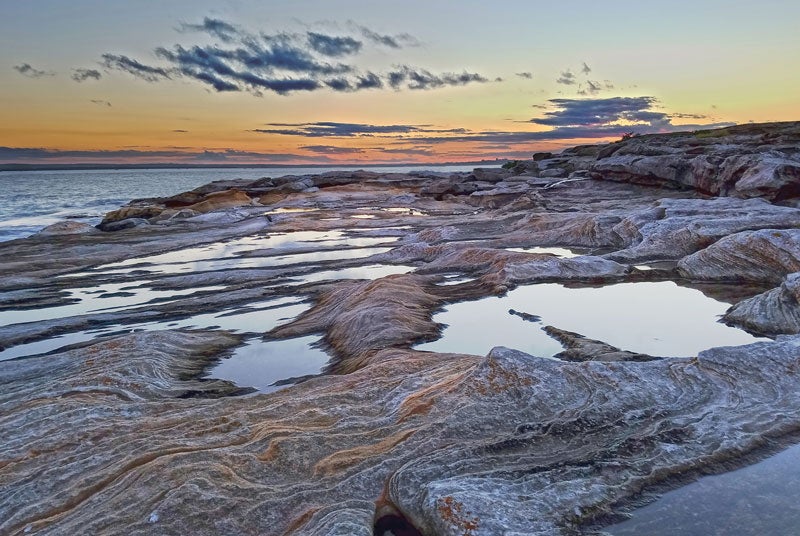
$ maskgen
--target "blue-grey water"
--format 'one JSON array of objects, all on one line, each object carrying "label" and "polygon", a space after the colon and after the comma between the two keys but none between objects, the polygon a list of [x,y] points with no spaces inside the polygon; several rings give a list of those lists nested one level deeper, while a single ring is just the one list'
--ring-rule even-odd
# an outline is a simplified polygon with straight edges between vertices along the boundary
[{"label": "blue-grey water", "polygon": [[[370,168],[362,166],[329,168],[323,167],[250,168],[128,169],[37,171],[0,171],[0,242],[28,236],[57,221],[69,219],[97,225],[104,214],[136,198],[169,196],[192,189],[216,180],[251,179],[288,175],[317,174],[333,170],[364,169],[382,172],[406,172],[425,169],[424,165]],[[475,165],[461,166],[441,166],[428,168],[438,172],[471,171]]]}]

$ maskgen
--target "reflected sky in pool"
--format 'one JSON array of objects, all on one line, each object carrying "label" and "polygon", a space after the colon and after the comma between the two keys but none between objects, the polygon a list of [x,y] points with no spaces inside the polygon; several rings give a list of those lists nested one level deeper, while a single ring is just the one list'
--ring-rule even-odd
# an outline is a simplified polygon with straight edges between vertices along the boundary
[{"label": "reflected sky in pool", "polygon": [[656,501],[640,509],[633,511],[631,519],[602,530],[613,536],[786,536],[800,533],[800,510],[797,506],[797,499],[800,495],[800,445],[796,445],[759,463],[734,471],[718,475],[704,477],[695,482],[666,494]]},{"label": "reflected sky in pool", "polygon": [[253,387],[262,392],[270,392],[287,386],[273,386],[276,381],[316,374],[320,373],[330,358],[325,352],[311,345],[320,340],[316,335],[291,339],[270,341],[263,341],[259,339],[251,339],[243,346],[238,347],[232,356],[223,360],[208,373],[207,377],[228,380],[241,387]]},{"label": "reflected sky in pool", "polygon": [[[614,284],[596,288],[568,288],[559,284],[539,284],[518,287],[502,297],[493,297],[448,305],[445,311],[434,316],[435,321],[448,325],[439,340],[417,346],[421,350],[486,355],[494,346],[505,346],[543,357],[550,357],[562,350],[562,346],[541,330],[543,326],[550,325],[608,343],[622,349],[657,356],[688,357],[710,347],[740,345],[762,340],[717,321],[730,305],[707,297],[697,290],[681,287],[672,282]],[[541,323],[531,323],[508,313],[509,309],[540,316]]]}]

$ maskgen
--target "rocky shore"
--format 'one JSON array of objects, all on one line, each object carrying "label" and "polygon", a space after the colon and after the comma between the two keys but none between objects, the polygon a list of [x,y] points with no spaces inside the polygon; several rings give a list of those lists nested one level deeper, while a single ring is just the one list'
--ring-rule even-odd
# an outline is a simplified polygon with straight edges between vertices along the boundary
[{"label": "rocky shore", "polygon": [[[800,123],[773,123],[705,131],[635,137],[604,145],[582,146],[493,169],[454,174],[345,172],[218,182],[168,198],[137,200],[107,215],[98,229],[74,222],[57,224],[30,238],[0,244],[0,435],[0,534],[168,534],[449,535],[594,534],[647,494],[763,456],[798,440],[800,425]],[[428,352],[418,347],[448,333],[434,317],[457,304],[507,295],[517,288],[547,284],[566,289],[601,289],[612,285],[671,282],[728,305],[721,322],[759,339],[741,346],[714,344],[687,357],[640,350],[625,334],[637,331],[608,311],[596,311],[596,322],[618,328],[620,340],[601,340],[585,330],[549,323],[540,302],[509,310],[507,318],[564,346],[559,354],[534,356],[499,339],[489,353]],[[243,347],[313,337],[330,358],[323,370],[281,376],[267,391],[209,375],[213,367],[234,360]],[[491,339],[497,318],[479,318],[477,325]],[[685,334],[667,330],[659,337],[678,340]]]}]

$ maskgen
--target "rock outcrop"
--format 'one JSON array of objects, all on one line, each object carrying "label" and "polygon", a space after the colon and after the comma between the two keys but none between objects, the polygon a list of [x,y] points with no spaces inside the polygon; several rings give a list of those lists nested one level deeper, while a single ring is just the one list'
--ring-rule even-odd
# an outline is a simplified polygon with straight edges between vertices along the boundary
[{"label": "rock outcrop", "polygon": [[[478,169],[471,173],[334,171],[325,174],[220,181],[167,198],[136,200],[105,217],[101,230],[62,225],[24,240],[0,244],[0,373],[0,490],[0,534],[208,534],[419,535],[579,534],[647,491],[678,485],[694,474],[736,466],[742,458],[790,441],[800,426],[800,218],[797,184],[800,125],[793,123],[633,138],[615,143],[540,154],[503,169]],[[588,286],[671,280],[732,304],[722,321],[776,339],[735,347],[718,345],[687,358],[645,355],[564,329],[529,302],[512,312],[549,343],[559,341],[565,349],[550,359],[498,345],[485,356],[415,350],[444,333],[433,315],[461,301],[499,299],[519,285]],[[282,378],[267,393],[208,376],[210,368],[260,345],[287,342],[312,338],[331,360],[305,375]],[[493,333],[493,318],[469,318],[474,328]],[[276,365],[305,359],[294,354],[271,356]],[[595,313],[612,326],[616,318],[611,308]]]}]

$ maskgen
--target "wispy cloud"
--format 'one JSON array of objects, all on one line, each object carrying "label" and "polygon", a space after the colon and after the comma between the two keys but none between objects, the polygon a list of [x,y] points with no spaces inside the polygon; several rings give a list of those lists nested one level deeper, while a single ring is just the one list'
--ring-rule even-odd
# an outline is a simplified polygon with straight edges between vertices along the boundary
[{"label": "wispy cloud", "polygon": [[102,63],[106,68],[124,71],[148,82],[156,82],[160,80],[170,78],[170,71],[167,69],[146,65],[136,60],[123,55],[118,55],[107,53],[102,55],[103,62]]},{"label": "wispy cloud", "polygon": [[[275,34],[253,33],[226,21],[206,17],[200,24],[182,23],[178,30],[182,33],[201,32],[220,40],[222,44],[174,45],[170,47],[158,47],[153,51],[162,65],[151,65],[124,55],[109,53],[103,55],[102,65],[108,69],[122,71],[149,82],[155,82],[176,78],[188,78],[199,82],[218,92],[248,91],[258,96],[266,91],[284,95],[294,92],[327,89],[339,92],[350,92],[384,88],[421,90],[488,82],[483,75],[466,71],[437,73],[421,68],[399,64],[382,73],[360,68],[353,59],[365,49],[365,42],[353,35],[335,35],[313,31],[298,33],[284,32]],[[349,26],[368,42],[395,49],[417,45],[418,41],[408,34],[386,35],[351,22]]]},{"label": "wispy cloud", "polygon": [[518,77],[526,79],[531,79],[533,78],[533,74],[530,72],[517,72],[519,73],[515,73]]},{"label": "wispy cloud", "polygon": [[23,63],[18,65],[12,66],[16,71],[22,75],[31,78],[39,78],[51,76],[55,76],[55,73],[51,71],[46,71],[34,68],[28,63]]},{"label": "wispy cloud", "polygon": [[73,69],[73,73],[71,77],[74,81],[80,83],[90,79],[97,80],[101,79],[102,75],[99,70],[93,69],[89,69],[79,68],[77,69]]},{"label": "wispy cloud", "polygon": [[339,57],[358,53],[362,49],[363,43],[351,37],[332,36],[314,32],[308,32],[308,42],[311,48],[322,55],[332,57]]},{"label": "wispy cloud", "polygon": [[454,86],[465,85],[472,82],[485,83],[490,80],[476,73],[470,73],[465,71],[461,73],[444,73],[437,75],[426,70],[413,68],[402,64],[388,74],[389,82],[392,88],[397,89],[404,87],[414,90],[424,90],[449,86]]},{"label": "wispy cloud", "polygon": [[385,34],[381,34],[362,25],[357,24],[352,21],[348,21],[348,26],[358,31],[365,38],[373,43],[391,48],[398,49],[408,46],[415,47],[420,45],[419,39],[410,34],[406,33],[402,33],[394,35]]},{"label": "wispy cloud", "polygon": [[98,99],[94,99],[90,101],[90,102],[97,105],[107,107],[112,107],[112,105],[109,101],[105,100]]},{"label": "wispy cloud", "polygon": [[269,134],[287,135],[312,138],[327,137],[333,138],[370,137],[386,135],[397,135],[427,133],[448,133],[455,134],[469,132],[464,128],[450,129],[442,129],[430,128],[430,125],[403,125],[399,124],[381,125],[354,123],[330,122],[316,122],[312,123],[272,123],[267,126],[283,128],[253,129],[253,132]]},{"label": "wispy cloud", "polygon": [[230,42],[237,38],[239,34],[239,29],[234,25],[223,20],[205,17],[200,24],[181,23],[177,30],[184,33],[189,32],[204,32],[216,37],[225,42]]},{"label": "wispy cloud", "polygon": [[558,84],[567,85],[573,85],[577,83],[574,73],[573,74],[571,70],[567,69],[568,70],[563,71],[559,77],[556,81]]},{"label": "wispy cloud", "polygon": [[309,145],[305,146],[301,146],[298,148],[318,154],[360,154],[365,152],[365,150],[360,148],[342,147],[326,145]]}]

